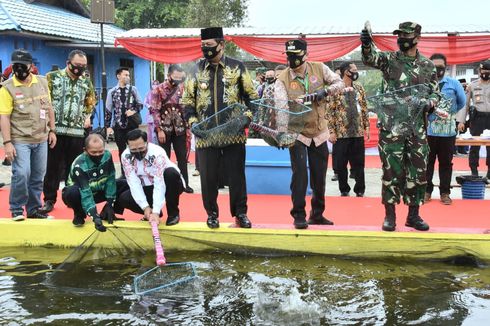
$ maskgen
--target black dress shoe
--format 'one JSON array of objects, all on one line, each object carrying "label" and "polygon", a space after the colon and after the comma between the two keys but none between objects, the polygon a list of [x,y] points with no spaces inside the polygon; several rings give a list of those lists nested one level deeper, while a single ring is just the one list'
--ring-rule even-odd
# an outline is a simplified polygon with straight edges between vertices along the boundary
[{"label": "black dress shoe", "polygon": [[0,184],[0,188],[4,187],[5,185],[5,183],[1,182]]},{"label": "black dress shoe", "polygon": [[331,179],[331,181],[338,181],[338,174],[334,174]]},{"label": "black dress shoe", "polygon": [[55,204],[52,200],[49,200],[45,201],[44,205],[40,210],[39,208],[39,212],[46,214],[50,212],[54,209],[54,204]]},{"label": "black dress shoe", "polygon": [[356,197],[364,197],[364,193],[360,192],[358,193],[356,193]]},{"label": "black dress shoe", "polygon": [[9,160],[5,159],[4,160],[2,163],[2,165],[7,166],[11,166],[11,162]]},{"label": "black dress shoe", "polygon": [[192,189],[190,186],[187,186],[184,190],[185,193],[194,193],[193,187]]},{"label": "black dress shoe", "polygon": [[246,214],[238,214],[235,219],[236,225],[240,227],[241,228],[250,228],[252,227],[252,223],[251,222],[248,218]]},{"label": "black dress shoe", "polygon": [[180,217],[181,216],[177,215],[172,217],[169,216],[166,221],[166,225],[169,226],[175,225],[179,223],[180,219]]},{"label": "black dress shoe", "polygon": [[341,197],[348,197],[349,196],[349,192],[341,192]]},{"label": "black dress shoe", "polygon": [[306,229],[308,228],[308,224],[305,218],[295,218],[293,224],[296,229]]},{"label": "black dress shoe", "polygon": [[308,224],[311,225],[332,225],[335,223],[331,221],[322,216],[318,217],[320,218],[314,218],[310,217],[308,220]]},{"label": "black dress shoe", "polygon": [[217,216],[215,215],[209,215],[207,221],[207,226],[212,229],[217,228],[219,228],[219,221]]}]

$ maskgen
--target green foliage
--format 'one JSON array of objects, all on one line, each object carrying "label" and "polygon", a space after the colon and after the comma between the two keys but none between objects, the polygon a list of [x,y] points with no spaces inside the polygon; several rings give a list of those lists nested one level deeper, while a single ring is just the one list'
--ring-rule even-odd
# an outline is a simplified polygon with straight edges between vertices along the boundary
[{"label": "green foliage", "polygon": [[379,90],[381,89],[382,79],[382,75],[381,71],[377,70],[366,70],[365,74],[361,74],[358,81],[365,88],[366,94],[368,96],[376,95]]},{"label": "green foliage", "polygon": [[[213,26],[234,27],[242,26],[247,14],[248,4],[248,0],[115,0],[116,14],[116,24],[124,29],[143,28],[209,27]],[[80,0],[84,5],[90,9],[91,0]]]},{"label": "green foliage", "polygon": [[246,18],[248,6],[248,0],[190,0],[188,3],[188,7],[186,11],[185,22],[185,27],[210,27],[214,26],[233,27],[237,27],[242,25],[245,18]]},{"label": "green foliage", "polygon": [[119,0],[115,2],[116,6],[116,24],[124,29],[141,28],[161,28],[165,27],[170,28],[183,26],[185,13],[187,9],[188,1],[186,0],[168,0],[164,1],[160,0]]}]

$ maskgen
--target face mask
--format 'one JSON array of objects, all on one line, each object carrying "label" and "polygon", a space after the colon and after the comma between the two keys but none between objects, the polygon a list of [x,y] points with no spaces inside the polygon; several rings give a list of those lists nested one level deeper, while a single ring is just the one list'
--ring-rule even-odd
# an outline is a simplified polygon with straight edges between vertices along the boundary
[{"label": "face mask", "polygon": [[271,84],[275,82],[276,78],[272,77],[268,77],[267,79],[266,77],[266,82],[269,84]]},{"label": "face mask", "polygon": [[89,155],[91,154],[88,155],[91,161],[97,165],[99,165],[102,159],[103,155],[104,154],[100,155]]},{"label": "face mask", "polygon": [[397,40],[397,45],[398,43],[399,49],[403,52],[405,52],[412,48],[416,45],[416,42],[414,42],[415,38],[403,38],[399,37]]},{"label": "face mask", "polygon": [[26,65],[17,63],[13,65],[12,69],[14,73],[14,74],[18,80],[23,81],[29,76],[30,72],[30,70]]},{"label": "face mask", "polygon": [[86,69],[86,67],[81,65],[74,65],[71,63],[69,63],[68,67],[70,72],[74,75],[78,77],[82,76],[84,73]]},{"label": "face mask", "polygon": [[490,80],[490,73],[480,73],[480,78],[485,81],[486,81]]},{"label": "face mask", "polygon": [[446,69],[444,68],[446,67],[442,67],[438,66],[436,68],[438,78],[441,79],[444,77]]},{"label": "face mask", "polygon": [[142,151],[132,151],[130,152],[132,156],[136,159],[140,161],[143,160],[146,155],[146,150]]},{"label": "face mask", "polygon": [[353,72],[349,71],[350,75],[350,77],[349,77],[352,81],[356,81],[358,79],[359,75],[359,73],[357,72]]},{"label": "face mask", "polygon": [[169,81],[172,86],[177,86],[182,83],[182,80],[175,80],[171,78],[169,78]]},{"label": "face mask", "polygon": [[217,56],[219,53],[219,51],[217,49],[218,45],[217,45],[213,47],[202,46],[201,48],[204,56],[207,60],[210,60]]},{"label": "face mask", "polygon": [[294,69],[300,66],[304,63],[304,55],[305,54],[301,55],[292,54],[287,56],[288,63],[290,68]]}]

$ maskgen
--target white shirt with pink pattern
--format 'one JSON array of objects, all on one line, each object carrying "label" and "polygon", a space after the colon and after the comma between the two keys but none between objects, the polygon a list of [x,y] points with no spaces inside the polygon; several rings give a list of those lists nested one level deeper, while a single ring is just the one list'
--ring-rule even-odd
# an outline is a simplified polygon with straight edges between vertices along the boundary
[{"label": "white shirt with pink pattern", "polygon": [[[167,168],[174,168],[180,172],[176,164],[170,161],[164,149],[157,145],[148,142],[147,146],[148,150],[145,156],[141,161],[132,156],[128,148],[122,153],[121,161],[132,196],[135,201],[143,210],[149,206],[143,188],[145,186],[154,186],[153,193],[153,202],[152,213],[159,214],[165,203],[166,186],[164,180],[164,173]],[[185,181],[182,179],[183,184],[185,188]]]}]

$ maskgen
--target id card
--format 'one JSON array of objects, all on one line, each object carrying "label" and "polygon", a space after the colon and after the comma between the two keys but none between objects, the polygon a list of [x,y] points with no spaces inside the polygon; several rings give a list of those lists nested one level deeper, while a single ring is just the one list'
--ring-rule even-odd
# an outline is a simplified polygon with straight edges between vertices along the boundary
[{"label": "id card", "polygon": [[42,109],[40,111],[40,119],[44,119],[45,121],[46,117],[46,110]]}]

